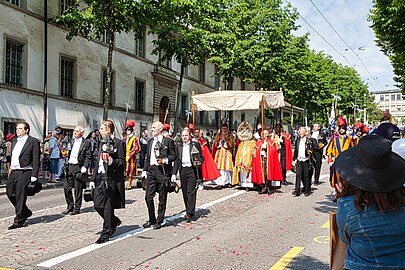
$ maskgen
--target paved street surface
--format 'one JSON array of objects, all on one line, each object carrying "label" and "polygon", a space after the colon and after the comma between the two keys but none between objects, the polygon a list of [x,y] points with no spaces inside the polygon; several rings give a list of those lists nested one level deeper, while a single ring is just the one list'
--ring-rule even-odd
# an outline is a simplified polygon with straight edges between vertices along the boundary
[{"label": "paved street surface", "polygon": [[295,174],[288,174],[290,185],[271,195],[260,195],[256,192],[233,188],[221,190],[204,190],[198,192],[197,205],[200,209],[198,213],[198,220],[188,224],[182,219],[184,207],[181,194],[169,194],[166,216],[170,219],[161,230],[142,229],[141,224],[148,220],[143,190],[127,190],[127,208],[116,211],[117,216],[123,221],[114,238],[104,245],[94,245],[102,228],[102,220],[94,211],[91,203],[84,203],[82,214],[74,216],[64,216],[60,214],[66,208],[63,195],[63,189],[59,188],[42,191],[34,197],[28,197],[28,206],[34,211],[34,215],[26,222],[27,226],[16,230],[6,230],[13,220],[13,209],[6,196],[0,196],[0,253],[0,268],[35,269],[200,269],[304,269],[318,270],[328,269],[329,247],[328,238],[329,230],[325,225],[328,219],[328,212],[337,206],[330,199],[331,190],[329,186],[326,166],[324,166],[320,186],[313,187],[313,194],[308,197],[292,197],[292,193]]}]

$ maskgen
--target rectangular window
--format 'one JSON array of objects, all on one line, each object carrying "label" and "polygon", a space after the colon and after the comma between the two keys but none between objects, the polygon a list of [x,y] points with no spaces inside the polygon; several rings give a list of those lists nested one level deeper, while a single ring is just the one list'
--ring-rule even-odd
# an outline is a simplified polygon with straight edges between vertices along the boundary
[{"label": "rectangular window", "polygon": [[384,101],[384,96],[382,95],[380,95],[380,101]]},{"label": "rectangular window", "polygon": [[143,82],[136,80],[136,97],[135,106],[135,110],[143,112],[145,109],[145,105],[144,107],[145,101],[145,82]]},{"label": "rectangular window", "polygon": [[205,83],[205,63],[200,63],[198,67],[198,78],[199,82]]},{"label": "rectangular window", "polygon": [[188,66],[185,66],[183,69],[183,74],[184,76],[188,76]]},{"label": "rectangular window", "polygon": [[181,107],[180,118],[184,120],[188,119],[187,118],[187,114],[186,109],[188,112],[188,96],[186,95],[182,95],[181,98]]},{"label": "rectangular window", "polygon": [[17,86],[23,86],[23,49],[24,45],[20,43],[8,40],[6,42],[6,75],[5,82],[10,85]]},{"label": "rectangular window", "polygon": [[5,135],[11,133],[15,135],[16,133],[16,125],[18,121],[10,120],[8,118],[8,121],[4,121],[3,126],[3,134]]},{"label": "rectangular window", "polygon": [[70,7],[74,5],[74,1],[76,0],[61,0],[60,3],[60,14],[63,15],[68,9]]},{"label": "rectangular window", "polygon": [[385,95],[385,101],[389,101],[389,95]]},{"label": "rectangular window", "polygon": [[143,32],[137,37],[135,37],[135,55],[136,55],[143,58],[145,57],[145,31],[141,31]]},{"label": "rectangular window", "polygon": [[200,111],[199,114],[199,116],[200,124],[203,125],[205,124],[205,117],[204,119],[205,115],[205,112],[204,111]]},{"label": "rectangular window", "polygon": [[[220,75],[215,75],[214,80],[214,85],[216,89],[219,89],[220,85]],[[215,72],[216,74],[219,70],[218,66],[216,64],[215,66]]]},{"label": "rectangular window", "polygon": [[241,81],[241,90],[246,90],[246,85],[244,81],[243,80],[242,78]]},{"label": "rectangular window", "polygon": [[[104,94],[105,94],[107,83],[107,69],[105,68],[102,73],[102,104],[104,104],[105,98]],[[110,97],[109,106],[112,106],[114,103],[114,91],[113,82],[114,74],[112,71],[111,76],[111,77],[109,89]]]},{"label": "rectangular window", "polygon": [[20,6],[21,6],[21,1],[19,0],[5,0],[8,2],[15,5]]},{"label": "rectangular window", "polygon": [[109,31],[106,30],[105,29],[101,38],[101,41],[104,43],[109,44],[111,40],[111,36]]},{"label": "rectangular window", "polygon": [[394,94],[392,94],[391,97],[391,101],[395,101],[395,99],[396,95]]},{"label": "rectangular window", "polygon": [[399,100],[401,100],[401,94],[397,94],[397,95],[396,99]]},{"label": "rectangular window", "polygon": [[60,84],[61,91],[61,95],[66,97],[73,98],[74,84],[74,60],[62,57],[61,58],[60,67],[61,85]]}]

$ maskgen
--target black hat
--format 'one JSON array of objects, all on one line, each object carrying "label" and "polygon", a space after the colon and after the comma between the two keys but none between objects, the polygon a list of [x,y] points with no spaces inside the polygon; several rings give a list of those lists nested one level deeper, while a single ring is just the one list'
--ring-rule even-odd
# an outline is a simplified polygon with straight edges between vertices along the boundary
[{"label": "black hat", "polygon": [[39,193],[42,189],[42,184],[38,181],[34,181],[36,182],[30,182],[26,188],[26,192],[27,196],[33,196],[37,193]]},{"label": "black hat", "polygon": [[84,192],[83,197],[86,202],[93,201],[92,192],[92,190],[90,189],[85,189]]},{"label": "black hat", "polygon": [[351,185],[357,188],[370,192],[390,192],[402,186],[405,181],[405,160],[395,153],[391,151],[391,141],[386,139],[381,136],[373,134],[361,138],[357,146],[340,153],[334,163],[335,168],[341,178],[345,180]]},{"label": "black hat", "polygon": [[392,141],[393,141],[400,138],[400,129],[395,125],[391,123],[382,123],[372,132],[383,137]]},{"label": "black hat", "polygon": [[89,180],[88,174],[87,173],[83,173],[79,172],[75,174],[75,177],[78,182],[85,183]]},{"label": "black hat", "polygon": [[168,192],[171,193],[173,192],[178,193],[180,188],[179,187],[176,182],[171,182],[168,189]]}]

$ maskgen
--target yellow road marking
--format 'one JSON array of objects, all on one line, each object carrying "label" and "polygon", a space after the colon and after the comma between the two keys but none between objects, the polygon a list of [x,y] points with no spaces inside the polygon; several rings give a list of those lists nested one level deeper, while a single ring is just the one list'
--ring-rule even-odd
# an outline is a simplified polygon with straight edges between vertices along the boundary
[{"label": "yellow road marking", "polygon": [[0,266],[0,270],[14,270],[16,269],[8,268],[1,268]]},{"label": "yellow road marking", "polygon": [[330,228],[330,226],[329,219],[326,223],[321,226],[321,228]]},{"label": "yellow road marking", "polygon": [[330,242],[330,236],[318,236],[314,238],[314,241],[318,243],[327,244],[331,243]]},{"label": "yellow road marking", "polygon": [[283,270],[293,259],[296,256],[305,248],[303,247],[294,247],[284,255],[277,263],[272,266],[269,270]]}]

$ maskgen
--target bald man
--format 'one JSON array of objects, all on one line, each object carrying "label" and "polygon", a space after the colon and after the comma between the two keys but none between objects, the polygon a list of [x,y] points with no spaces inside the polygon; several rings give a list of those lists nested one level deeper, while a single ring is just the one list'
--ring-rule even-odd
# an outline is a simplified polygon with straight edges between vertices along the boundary
[{"label": "bald man", "polygon": [[[80,176],[87,173],[87,169],[89,168],[92,156],[91,151],[91,146],[90,142],[83,137],[84,129],[80,126],[76,126],[73,132],[73,138],[71,142],[70,149],[72,150],[68,152],[67,172],[67,176],[65,180],[64,187],[65,198],[67,203],[67,209],[61,213],[65,215],[68,214],[75,215],[80,213],[81,206],[82,202],[82,198],[83,190],[86,184]],[[75,188],[75,198],[73,201],[72,189]]]},{"label": "bald man", "polygon": [[[145,197],[146,204],[147,204],[149,219],[142,227],[147,228],[153,226],[153,229],[161,229],[165,213],[166,207],[168,188],[171,180],[172,168],[172,164],[176,159],[176,153],[173,140],[169,138],[165,138],[162,133],[164,127],[161,122],[153,122],[151,129],[152,139],[149,139],[148,144],[147,151],[144,163],[144,167],[142,173],[142,177],[146,178],[147,182]],[[159,199],[158,214],[157,219],[155,214],[154,197],[157,192],[159,195]]]}]

